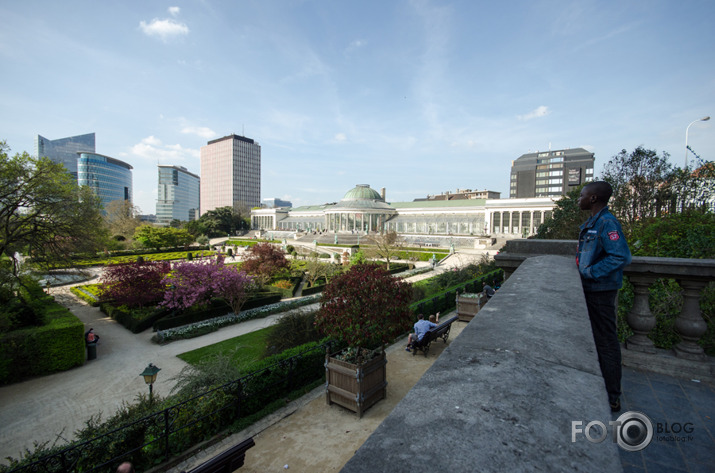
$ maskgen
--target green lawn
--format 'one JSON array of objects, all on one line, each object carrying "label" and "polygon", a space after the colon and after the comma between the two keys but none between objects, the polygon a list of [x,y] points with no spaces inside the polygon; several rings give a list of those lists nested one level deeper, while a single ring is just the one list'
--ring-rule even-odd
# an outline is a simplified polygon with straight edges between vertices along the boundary
[{"label": "green lawn", "polygon": [[180,354],[178,357],[190,364],[196,365],[202,360],[211,356],[220,354],[231,357],[237,364],[244,365],[259,360],[264,352],[267,338],[274,327],[267,327],[262,329],[194,350]]}]

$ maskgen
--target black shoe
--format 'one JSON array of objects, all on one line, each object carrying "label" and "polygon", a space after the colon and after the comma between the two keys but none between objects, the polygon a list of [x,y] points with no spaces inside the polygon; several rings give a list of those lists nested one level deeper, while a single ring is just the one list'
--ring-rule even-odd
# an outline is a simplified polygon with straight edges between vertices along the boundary
[{"label": "black shoe", "polygon": [[620,412],[621,408],[621,406],[620,399],[616,399],[615,401],[611,401],[610,404],[611,411],[615,413],[618,412]]}]

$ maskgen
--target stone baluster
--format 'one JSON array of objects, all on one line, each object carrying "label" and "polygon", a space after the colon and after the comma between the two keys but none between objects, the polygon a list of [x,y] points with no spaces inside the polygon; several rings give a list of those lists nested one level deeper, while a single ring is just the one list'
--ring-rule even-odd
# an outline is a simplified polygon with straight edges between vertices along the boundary
[{"label": "stone baluster", "polygon": [[627,317],[628,324],[634,333],[626,342],[626,349],[648,353],[655,353],[655,348],[652,340],[647,337],[656,324],[656,320],[649,307],[649,287],[656,278],[648,276],[634,275],[630,275],[629,278],[634,287],[634,303],[632,308]]},{"label": "stone baluster", "polygon": [[707,325],[702,316],[699,305],[701,292],[708,283],[702,280],[696,280],[680,279],[679,282],[683,290],[683,303],[682,310],[675,322],[675,327],[682,340],[674,349],[676,356],[690,360],[701,361],[707,359],[703,349],[697,342],[705,333],[707,329]]}]

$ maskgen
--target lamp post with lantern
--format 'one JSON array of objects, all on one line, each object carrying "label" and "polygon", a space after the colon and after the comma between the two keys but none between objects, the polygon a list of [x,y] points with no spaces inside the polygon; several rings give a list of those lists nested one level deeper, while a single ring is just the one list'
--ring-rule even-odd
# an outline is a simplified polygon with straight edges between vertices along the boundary
[{"label": "lamp post with lantern", "polygon": [[151,404],[153,395],[153,385],[156,380],[158,373],[161,369],[150,363],[148,365],[140,375],[144,377],[145,382],[149,387],[150,396],[149,398]]}]

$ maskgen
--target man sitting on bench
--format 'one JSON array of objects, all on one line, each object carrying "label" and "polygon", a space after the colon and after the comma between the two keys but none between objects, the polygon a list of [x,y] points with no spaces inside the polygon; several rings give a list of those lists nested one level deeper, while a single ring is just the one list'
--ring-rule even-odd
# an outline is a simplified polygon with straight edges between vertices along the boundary
[{"label": "man sitting on bench", "polygon": [[429,330],[437,326],[439,322],[439,317],[440,313],[439,312],[436,314],[436,318],[435,322],[424,320],[424,315],[420,313],[418,316],[418,321],[414,325],[414,333],[410,333],[408,336],[408,343],[405,351],[411,351],[413,341],[420,341]]}]

